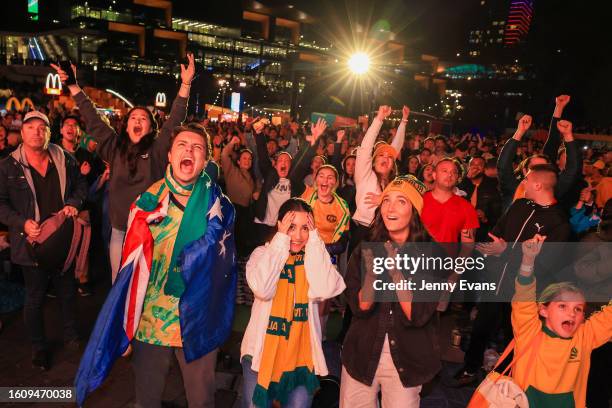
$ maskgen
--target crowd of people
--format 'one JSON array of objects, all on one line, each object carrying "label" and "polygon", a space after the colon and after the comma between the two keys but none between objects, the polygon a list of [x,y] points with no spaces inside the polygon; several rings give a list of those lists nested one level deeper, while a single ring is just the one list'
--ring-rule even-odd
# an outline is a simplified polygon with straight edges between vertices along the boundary
[{"label": "crowd of people", "polygon": [[[545,143],[529,138],[532,117],[522,116],[513,135],[435,135],[408,128],[410,109],[404,105],[398,127],[388,125],[392,107],[381,106],[367,128],[330,128],[323,119],[306,125],[291,121],[274,126],[266,118],[250,118],[243,122],[219,122],[187,115],[191,81],[195,72],[192,54],[181,68],[180,87],[168,115],[137,105],[120,120],[99,114],[90,98],[60,67],[54,66],[78,107],[71,111],[43,108],[27,112],[6,112],[0,130],[0,222],[5,227],[11,262],[22,270],[26,291],[24,317],[32,350],[32,364],[48,371],[51,357],[45,335],[43,305],[50,287],[60,296],[66,346],[79,349],[82,339],[76,324],[76,295],[89,296],[93,288],[87,253],[104,248],[112,286],[84,352],[76,380],[78,403],[103,382],[116,358],[131,354],[137,406],[158,408],[172,357],[179,361],[189,407],[214,406],[214,368],[218,350],[231,331],[237,286],[236,261],[246,260],[245,280],[255,299],[241,346],[244,406],[270,407],[275,400],[288,407],[310,407],[321,378],[329,374],[322,346],[332,301],[343,311],[340,406],[371,407],[380,399],[384,407],[419,407],[421,387],[434,379],[441,370],[439,320],[449,309],[466,311],[472,319],[464,364],[453,379],[452,386],[478,385],[487,348],[495,341],[500,352],[513,340],[516,363],[513,376],[532,406],[608,407],[612,343],[612,306],[589,302],[580,285],[594,288],[606,299],[612,298],[612,271],[605,256],[612,253],[612,149],[583,147],[573,137],[572,123],[562,116],[571,96],[558,95]],[[371,279],[361,269],[369,260],[365,243],[382,243],[393,257],[413,243],[439,243],[450,257],[487,256],[487,277],[493,277],[500,295],[511,301],[458,300],[446,292],[437,301],[402,297],[396,302],[374,302]],[[601,243],[570,275],[558,273],[565,256],[562,247],[542,243]],[[443,280],[456,283],[461,275],[451,271]],[[534,361],[516,357],[534,349]]]}]

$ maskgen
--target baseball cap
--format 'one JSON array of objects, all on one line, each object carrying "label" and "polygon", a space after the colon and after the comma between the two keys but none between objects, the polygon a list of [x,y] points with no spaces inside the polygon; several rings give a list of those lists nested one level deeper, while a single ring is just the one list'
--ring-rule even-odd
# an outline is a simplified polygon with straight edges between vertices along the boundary
[{"label": "baseball cap", "polygon": [[23,123],[25,123],[32,119],[39,119],[43,121],[48,126],[50,126],[50,123],[48,117],[43,113],[39,111],[30,111],[24,116]]}]

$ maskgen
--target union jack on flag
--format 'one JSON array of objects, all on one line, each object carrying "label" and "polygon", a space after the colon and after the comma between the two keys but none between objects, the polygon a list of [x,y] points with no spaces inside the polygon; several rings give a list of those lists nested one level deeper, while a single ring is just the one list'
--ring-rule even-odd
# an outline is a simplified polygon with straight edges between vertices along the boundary
[{"label": "union jack on flag", "polygon": [[[231,333],[236,285],[235,244],[233,239],[234,209],[227,197],[223,195],[218,185],[209,183],[210,197],[206,213],[207,227],[203,236],[185,246],[179,259],[185,289],[179,303],[179,312],[184,352],[188,363],[219,347]],[[125,352],[136,333],[139,323],[150,274],[153,256],[153,238],[149,228],[150,224],[160,222],[167,214],[170,194],[165,194],[153,211],[146,211],[133,204],[128,221],[128,228],[123,248],[120,272],[99,314],[88,344],[81,360],[75,381],[77,404],[81,407],[87,395],[100,386],[110,371],[115,360]]]}]

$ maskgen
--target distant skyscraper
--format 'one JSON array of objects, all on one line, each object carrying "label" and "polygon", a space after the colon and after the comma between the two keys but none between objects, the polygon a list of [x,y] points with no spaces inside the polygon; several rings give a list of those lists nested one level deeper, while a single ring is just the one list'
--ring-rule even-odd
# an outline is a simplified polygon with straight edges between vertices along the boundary
[{"label": "distant skyscraper", "polygon": [[469,32],[468,45],[468,54],[473,57],[485,56],[493,54],[498,55],[502,48],[514,48],[519,44],[524,42],[529,31],[532,19],[534,0],[476,0],[474,4],[473,12],[475,16],[474,24]]},{"label": "distant skyscraper", "polygon": [[531,23],[533,12],[533,0],[512,0],[510,4],[510,8],[507,19],[504,40],[504,46],[513,46],[523,41],[528,34]]}]

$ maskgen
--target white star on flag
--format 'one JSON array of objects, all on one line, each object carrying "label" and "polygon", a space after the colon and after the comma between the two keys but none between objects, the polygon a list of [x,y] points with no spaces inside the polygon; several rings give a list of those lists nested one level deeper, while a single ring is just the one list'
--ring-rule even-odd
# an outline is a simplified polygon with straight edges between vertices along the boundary
[{"label": "white star on flag", "polygon": [[211,182],[209,181],[207,181],[206,186],[208,188],[212,187],[211,186]]},{"label": "white star on flag", "polygon": [[223,217],[222,213],[221,204],[219,197],[217,197],[213,205],[207,215],[209,220],[216,216],[217,217],[222,221],[223,221]]},{"label": "white star on flag", "polygon": [[221,249],[220,250],[219,255],[224,257],[226,253],[225,240],[232,234],[225,230],[222,238],[220,244]]}]

